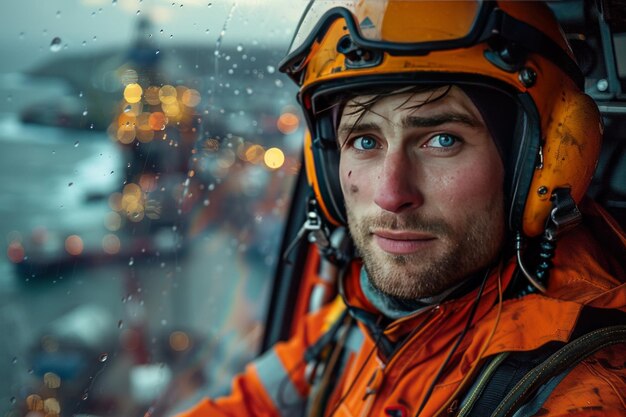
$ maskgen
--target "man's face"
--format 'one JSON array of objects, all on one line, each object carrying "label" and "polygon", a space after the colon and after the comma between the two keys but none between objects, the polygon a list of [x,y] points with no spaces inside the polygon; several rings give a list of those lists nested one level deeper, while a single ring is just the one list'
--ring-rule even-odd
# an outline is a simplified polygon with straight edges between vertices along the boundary
[{"label": "man's face", "polygon": [[366,112],[358,112],[358,104],[371,100],[371,96],[358,97],[347,104],[339,124],[338,137],[341,145],[340,180],[347,210],[349,227],[357,248],[362,256],[372,284],[386,294],[406,299],[422,298],[439,294],[490,263],[500,250],[504,234],[503,184],[504,170],[498,151],[478,110],[461,89],[454,87],[441,98],[427,103],[430,98],[440,95],[444,89],[429,92],[392,94],[379,100]]}]

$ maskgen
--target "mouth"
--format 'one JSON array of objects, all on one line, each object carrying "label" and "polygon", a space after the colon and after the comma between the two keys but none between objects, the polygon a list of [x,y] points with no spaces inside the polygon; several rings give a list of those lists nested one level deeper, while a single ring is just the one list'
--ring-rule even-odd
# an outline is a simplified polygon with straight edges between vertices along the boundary
[{"label": "mouth", "polygon": [[398,230],[373,230],[372,233],[374,240],[381,250],[393,255],[405,255],[414,253],[424,249],[432,245],[437,238],[433,234],[422,232]]}]

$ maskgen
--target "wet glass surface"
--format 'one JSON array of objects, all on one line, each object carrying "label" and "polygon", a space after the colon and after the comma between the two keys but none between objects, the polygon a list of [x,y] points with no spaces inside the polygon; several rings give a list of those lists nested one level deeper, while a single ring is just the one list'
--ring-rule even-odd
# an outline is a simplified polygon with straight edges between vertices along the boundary
[{"label": "wet glass surface", "polygon": [[139,415],[169,415],[195,402],[201,396],[227,392],[232,375],[258,352],[283,225],[294,180],[300,166],[299,152],[304,122],[295,106],[295,90],[277,68],[305,2],[265,1],[58,0],[47,2],[26,1],[0,5],[0,54],[0,232],[5,249],[0,264],[0,416]]}]

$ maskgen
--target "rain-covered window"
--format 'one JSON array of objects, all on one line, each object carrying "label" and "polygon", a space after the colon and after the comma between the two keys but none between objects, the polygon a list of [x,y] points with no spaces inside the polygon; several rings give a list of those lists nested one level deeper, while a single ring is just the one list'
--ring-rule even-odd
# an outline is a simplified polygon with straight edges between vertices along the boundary
[{"label": "rain-covered window", "polygon": [[300,161],[303,122],[295,104],[295,90],[277,68],[306,2],[285,0],[47,0],[4,1],[0,7],[0,234],[5,248],[0,265],[0,416],[21,417],[91,415],[95,416],[168,415],[195,402],[201,396],[227,392],[232,375],[259,351],[283,226]]}]

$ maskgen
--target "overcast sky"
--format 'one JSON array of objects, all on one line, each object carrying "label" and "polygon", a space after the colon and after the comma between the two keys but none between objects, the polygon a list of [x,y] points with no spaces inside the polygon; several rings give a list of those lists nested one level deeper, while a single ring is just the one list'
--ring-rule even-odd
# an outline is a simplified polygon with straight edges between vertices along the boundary
[{"label": "overcast sky", "polygon": [[[245,45],[255,42],[262,44],[277,44],[279,48],[287,48],[298,20],[308,0],[71,0],[5,0],[0,7],[0,73],[17,72],[48,58],[53,54],[72,53],[77,51],[86,53],[113,46],[127,47],[135,35],[137,24],[142,17],[148,17],[153,24],[151,36],[157,47],[183,43],[203,44],[214,47],[225,27],[222,39],[225,44],[240,44]],[[62,48],[55,52],[51,45],[55,38],[59,38]]]}]

